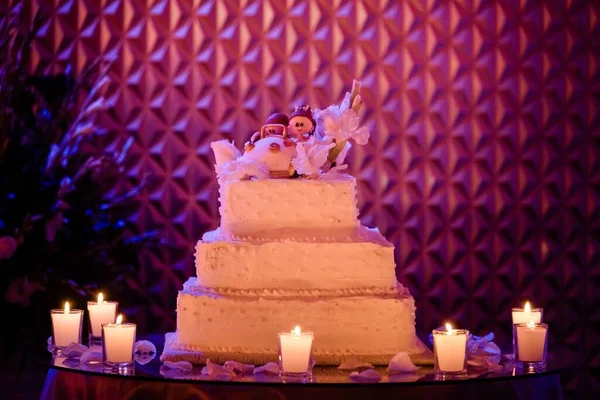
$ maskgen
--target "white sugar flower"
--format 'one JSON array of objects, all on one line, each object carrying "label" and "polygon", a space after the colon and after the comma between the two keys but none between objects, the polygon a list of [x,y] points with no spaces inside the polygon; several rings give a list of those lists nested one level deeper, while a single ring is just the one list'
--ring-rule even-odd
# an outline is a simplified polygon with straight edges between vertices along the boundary
[{"label": "white sugar flower", "polygon": [[340,116],[336,116],[334,112],[329,112],[326,110],[322,117],[323,119],[324,134],[326,138],[335,139],[336,143],[341,143],[347,140],[352,140],[360,145],[364,145],[368,142],[370,135],[369,131],[367,127],[359,127],[360,121],[357,113],[353,110],[349,108],[342,112]]},{"label": "white sugar flower", "polygon": [[296,147],[297,152],[297,156],[293,158],[291,162],[297,173],[305,176],[313,177],[319,174],[328,157],[331,148],[335,147],[335,143],[321,143],[312,138],[310,141],[298,143]]},{"label": "white sugar flower", "polygon": [[219,165],[225,162],[235,160],[241,156],[241,152],[235,147],[234,143],[232,143],[227,140],[220,140],[211,143],[210,145],[215,155],[216,165]]},{"label": "white sugar flower", "polygon": [[219,182],[223,182],[235,180],[247,180],[252,178],[259,179],[268,179],[270,176],[269,168],[264,164],[256,160],[251,159],[247,160],[236,159],[234,160],[226,161],[220,164],[217,164],[216,169],[217,175]]}]

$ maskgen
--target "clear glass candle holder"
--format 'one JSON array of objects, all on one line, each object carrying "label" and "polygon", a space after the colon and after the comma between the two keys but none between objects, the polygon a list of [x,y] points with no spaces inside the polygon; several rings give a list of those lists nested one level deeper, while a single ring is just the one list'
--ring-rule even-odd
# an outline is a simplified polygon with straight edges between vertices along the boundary
[{"label": "clear glass candle holder", "polygon": [[105,365],[111,368],[113,373],[117,373],[123,375],[127,375],[133,372],[134,364],[134,347],[136,336],[136,324],[130,323],[109,323],[102,325],[102,337],[103,359]]},{"label": "clear glass candle holder", "polygon": [[548,325],[544,323],[518,323],[513,326],[513,335],[515,339],[515,358],[517,370],[528,373],[534,373],[543,372],[546,367],[547,344],[548,336]]},{"label": "clear glass candle holder", "polygon": [[434,360],[434,365],[435,379],[440,380],[464,379],[467,375],[467,345],[469,334],[469,330],[459,329],[453,329],[452,331],[442,330],[433,330]]},{"label": "clear glass candle holder", "polygon": [[[528,323],[532,321],[535,323],[543,323],[543,308],[532,308],[526,311],[524,307],[513,307],[512,310],[512,325],[524,323]],[[513,350],[512,354],[514,359],[516,353],[515,342],[515,338],[513,333],[512,343],[513,345]]]},{"label": "clear glass candle holder", "polygon": [[102,325],[115,322],[116,320],[118,309],[118,302],[114,301],[104,301],[100,303],[88,300],[87,305],[89,321],[89,345],[100,345],[102,341]]},{"label": "clear glass candle holder", "polygon": [[65,311],[64,309],[50,309],[52,325],[52,349],[55,354],[60,352],[65,347],[72,343],[81,343],[81,338],[83,315],[83,310],[77,309],[73,309]]},{"label": "clear glass candle holder", "polygon": [[282,332],[278,334],[278,354],[281,378],[307,378],[312,376],[312,346],[314,338],[313,332]]}]

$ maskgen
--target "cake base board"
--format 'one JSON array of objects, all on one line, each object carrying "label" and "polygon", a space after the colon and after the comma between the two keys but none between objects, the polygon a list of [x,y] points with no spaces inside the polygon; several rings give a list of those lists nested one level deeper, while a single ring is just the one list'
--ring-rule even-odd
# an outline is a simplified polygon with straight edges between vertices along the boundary
[{"label": "cake base board", "polygon": [[[207,359],[215,363],[221,364],[232,360],[246,364],[261,365],[277,360],[277,354],[263,354],[240,352],[207,352],[175,349],[171,347],[177,341],[177,336],[176,332],[170,332],[165,334],[165,343],[163,352],[160,357],[160,361],[186,361],[192,364],[205,364]],[[328,366],[339,366],[347,357],[357,357],[360,361],[370,363],[373,365],[387,365],[396,354],[382,355],[361,355],[357,354],[347,355],[339,354],[341,355],[315,355],[314,358],[317,365]],[[422,366],[433,365],[433,353],[416,337],[417,345],[416,350],[408,354],[413,364]]]}]

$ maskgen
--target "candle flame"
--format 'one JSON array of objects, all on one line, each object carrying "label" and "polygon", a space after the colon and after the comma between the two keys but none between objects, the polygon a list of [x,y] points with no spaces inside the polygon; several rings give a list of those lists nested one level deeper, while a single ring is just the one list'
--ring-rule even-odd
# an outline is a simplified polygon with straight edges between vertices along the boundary
[{"label": "candle flame", "polygon": [[293,331],[294,334],[298,336],[301,334],[301,330],[300,326],[296,325]]},{"label": "candle flame", "polygon": [[100,292],[98,295],[98,304],[102,304],[104,299],[103,296],[104,295]]},{"label": "candle flame", "polygon": [[531,312],[531,306],[529,301],[528,300],[525,304],[524,308],[524,312],[529,313]]},{"label": "candle flame", "polygon": [[68,300],[66,303],[65,301],[64,313],[67,314],[70,312],[70,308]]},{"label": "candle flame", "polygon": [[123,315],[119,314],[116,320],[116,324],[121,324],[122,322],[123,317],[121,316]]},{"label": "candle flame", "polygon": [[527,325],[528,328],[533,329],[535,328],[535,323],[532,319]]},{"label": "candle flame", "polygon": [[447,331],[447,335],[448,333],[449,335],[453,333],[453,329],[451,325],[452,324],[446,323],[445,326]]}]

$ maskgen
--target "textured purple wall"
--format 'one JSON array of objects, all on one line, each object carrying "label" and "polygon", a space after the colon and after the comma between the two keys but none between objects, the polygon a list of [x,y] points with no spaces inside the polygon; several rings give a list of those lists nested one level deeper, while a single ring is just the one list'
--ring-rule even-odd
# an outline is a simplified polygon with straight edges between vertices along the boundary
[{"label": "textured purple wall", "polygon": [[340,99],[354,76],[362,80],[373,139],[368,146],[353,150],[351,166],[360,183],[360,201],[363,223],[378,226],[397,247],[398,275],[418,300],[418,330],[422,333],[449,318],[479,334],[493,329],[504,343],[509,340],[509,308],[528,299],[545,308],[545,319],[551,324],[552,344],[562,343],[587,355],[586,386],[598,388],[600,384],[592,375],[600,365],[600,154],[600,10],[599,1],[448,1],[345,1],[315,0],[305,1],[95,0],[41,1],[53,14],[33,50],[35,72],[58,71],[70,62],[78,70],[100,54],[114,60],[112,94],[113,109],[102,119],[115,141],[134,134],[136,139],[123,185],[130,185],[148,173],[152,179],[145,204],[133,218],[141,228],[160,227],[177,248],[144,253],[140,283],[152,292],[156,303],[145,324],[158,330],[173,327],[176,290],[193,271],[192,248],[203,232],[218,225],[217,198],[209,142],[225,137],[242,143],[269,113],[302,103],[324,106]]}]

